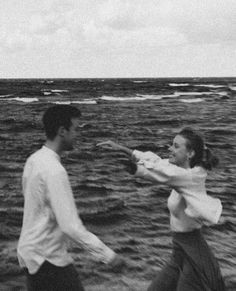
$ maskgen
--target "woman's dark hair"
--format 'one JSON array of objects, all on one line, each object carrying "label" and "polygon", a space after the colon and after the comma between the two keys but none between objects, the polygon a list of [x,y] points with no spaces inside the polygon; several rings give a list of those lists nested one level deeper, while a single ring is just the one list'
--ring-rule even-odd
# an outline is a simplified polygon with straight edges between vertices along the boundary
[{"label": "woman's dark hair", "polygon": [[218,165],[219,161],[217,157],[213,155],[210,149],[205,145],[202,137],[195,131],[191,128],[190,127],[186,127],[181,130],[178,134],[185,138],[186,140],[186,147],[191,150],[192,150],[196,153],[190,161],[190,167],[192,168],[195,166],[201,166],[208,170],[210,170]]},{"label": "woman's dark hair", "polygon": [[43,123],[47,138],[52,140],[56,137],[59,127],[63,126],[64,127],[68,130],[72,124],[71,119],[74,118],[78,118],[81,116],[81,112],[76,107],[69,105],[57,105],[51,107],[47,109],[43,116]]}]

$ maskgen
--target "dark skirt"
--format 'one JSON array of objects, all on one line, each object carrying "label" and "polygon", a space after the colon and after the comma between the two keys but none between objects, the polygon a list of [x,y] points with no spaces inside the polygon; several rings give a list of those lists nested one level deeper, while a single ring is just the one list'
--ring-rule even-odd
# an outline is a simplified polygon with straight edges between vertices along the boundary
[{"label": "dark skirt", "polygon": [[194,230],[194,231],[183,233],[173,233],[173,251],[170,262],[160,271],[149,287],[147,291],[225,291],[225,287],[218,263],[207,243],[202,235],[201,230]]}]

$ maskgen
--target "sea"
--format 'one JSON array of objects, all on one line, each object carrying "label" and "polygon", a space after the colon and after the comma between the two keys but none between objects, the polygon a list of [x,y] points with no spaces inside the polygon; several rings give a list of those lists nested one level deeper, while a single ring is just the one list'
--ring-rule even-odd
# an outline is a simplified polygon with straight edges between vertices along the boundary
[{"label": "sea", "polygon": [[220,164],[215,170],[210,172],[207,181],[207,190],[209,195],[220,198],[223,205],[222,217],[217,225],[203,227],[203,233],[219,262],[228,290],[236,291],[236,78],[129,78],[125,79],[0,79],[0,86],[0,291],[26,291],[24,275],[18,264],[16,248],[21,229],[24,203],[21,185],[21,177],[26,158],[44,144],[45,138],[41,121],[44,111],[55,104],[72,104],[82,111],[81,124],[74,150],[63,155],[62,162],[68,172],[79,214],[85,226],[114,250],[126,259],[127,264],[121,272],[115,273],[108,267],[98,262],[85,250],[71,242],[70,250],[86,291],[103,291],[107,290],[122,291],[146,290],[148,285],[157,272],[165,265],[171,253],[171,233],[169,227],[169,215],[166,202],[171,189],[162,185],[156,185],[134,177],[127,172],[125,164],[127,158],[124,154],[96,147],[97,143],[108,140],[114,141],[134,149],[145,151],[152,151],[164,158],[168,157],[168,148],[176,134],[184,127],[189,126],[197,130],[204,136],[207,145],[220,160]]}]

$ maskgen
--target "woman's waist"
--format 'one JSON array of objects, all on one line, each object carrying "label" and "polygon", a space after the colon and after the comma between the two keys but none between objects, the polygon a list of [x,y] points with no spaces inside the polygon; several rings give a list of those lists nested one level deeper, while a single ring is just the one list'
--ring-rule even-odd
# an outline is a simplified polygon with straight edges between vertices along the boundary
[{"label": "woman's waist", "polygon": [[172,213],[170,215],[170,225],[171,231],[176,232],[182,232],[180,233],[188,232],[192,231],[196,229],[200,229],[202,227],[202,223],[198,220],[187,216],[184,212],[180,212],[177,216]]}]

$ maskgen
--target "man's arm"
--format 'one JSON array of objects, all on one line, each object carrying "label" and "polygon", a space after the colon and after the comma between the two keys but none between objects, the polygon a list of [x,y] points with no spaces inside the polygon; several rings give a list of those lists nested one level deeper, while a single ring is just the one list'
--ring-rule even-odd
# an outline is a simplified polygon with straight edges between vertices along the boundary
[{"label": "man's arm", "polygon": [[105,263],[117,264],[118,259],[116,253],[108,247],[95,235],[87,230],[84,226],[80,218],[77,213],[77,211],[68,177],[65,171],[61,171],[58,173],[47,176],[47,184],[50,202],[58,224],[62,231],[64,233],[74,241],[80,244],[92,254],[99,260]]}]

